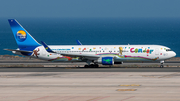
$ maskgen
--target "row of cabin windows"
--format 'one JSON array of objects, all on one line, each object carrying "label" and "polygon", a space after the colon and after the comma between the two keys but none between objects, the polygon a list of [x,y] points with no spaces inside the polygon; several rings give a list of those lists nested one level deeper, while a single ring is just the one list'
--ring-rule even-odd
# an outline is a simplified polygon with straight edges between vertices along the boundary
[{"label": "row of cabin windows", "polygon": [[[60,52],[106,52],[104,51],[57,51]],[[108,51],[111,52],[120,52],[118,51]],[[125,52],[129,52],[127,51],[122,51]]]}]

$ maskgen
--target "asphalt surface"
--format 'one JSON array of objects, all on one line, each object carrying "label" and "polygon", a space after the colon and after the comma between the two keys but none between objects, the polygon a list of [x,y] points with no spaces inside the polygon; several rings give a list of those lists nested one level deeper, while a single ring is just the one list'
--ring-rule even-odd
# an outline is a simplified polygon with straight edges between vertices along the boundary
[{"label": "asphalt surface", "polygon": [[[0,72],[0,101],[180,101],[180,95],[179,97],[180,91],[180,72]],[[35,69],[34,67],[30,69]],[[130,69],[132,68],[127,68]],[[162,68],[165,69],[167,68]]]},{"label": "asphalt surface", "polygon": [[[0,61],[0,67],[18,67],[18,65],[28,65],[28,67],[85,67],[83,66],[87,64],[84,62],[55,62],[39,61],[16,61],[18,60],[14,61],[14,60],[9,61],[3,60],[4,61]],[[142,62],[144,63],[140,62],[125,62],[122,64],[116,64],[112,67],[134,67],[135,65],[139,67],[160,67],[160,63],[158,62]],[[178,61],[165,61],[164,66],[167,67],[180,67],[180,62]],[[110,67],[108,66],[103,66],[106,67]],[[104,67],[102,66],[100,65],[100,67]],[[37,66],[34,66],[35,65]]]},{"label": "asphalt surface", "polygon": [[149,68],[145,67],[147,68],[134,68],[136,67],[130,68],[117,67],[115,68],[106,67],[94,68],[83,68],[79,67],[81,68],[71,67],[1,67],[0,70],[0,72],[180,72],[180,68],[178,67],[170,67],[160,68],[156,67],[152,68],[154,67]]},{"label": "asphalt surface", "polygon": [[[1,60],[0,63],[58,63],[56,64],[61,63],[67,63],[67,64],[72,62],[57,62],[46,61],[42,61],[38,60],[39,61],[31,60],[29,61],[25,60],[27,61],[19,60]],[[180,61],[165,61],[165,63],[180,63]],[[148,62],[149,61],[145,62],[144,61],[143,63],[160,63],[161,62],[156,61],[152,61]],[[142,63],[140,62],[122,62],[125,63]],[[86,63],[84,62],[73,62],[74,63]]]}]

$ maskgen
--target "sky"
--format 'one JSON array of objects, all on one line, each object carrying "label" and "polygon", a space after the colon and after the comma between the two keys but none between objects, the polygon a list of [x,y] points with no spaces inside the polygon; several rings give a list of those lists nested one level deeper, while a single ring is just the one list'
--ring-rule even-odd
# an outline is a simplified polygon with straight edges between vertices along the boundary
[{"label": "sky", "polygon": [[41,17],[48,18],[78,18],[116,18],[123,17],[127,18],[146,17],[144,18],[151,17],[155,17],[153,18],[160,17],[180,17],[180,12],[179,14],[180,6],[180,0],[1,0],[0,5],[0,17],[9,18],[19,17],[24,18],[28,17],[43,18]]}]

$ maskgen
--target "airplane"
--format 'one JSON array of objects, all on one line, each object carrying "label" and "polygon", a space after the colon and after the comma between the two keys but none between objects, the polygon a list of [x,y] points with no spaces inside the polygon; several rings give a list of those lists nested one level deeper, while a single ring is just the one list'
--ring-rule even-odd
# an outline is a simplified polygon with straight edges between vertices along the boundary
[{"label": "airplane", "polygon": [[171,58],[177,55],[176,54],[176,53],[169,48],[165,46],[159,45],[107,45],[82,45],[79,40],[78,42],[77,40],[78,45],[47,45],[45,42],[41,41],[41,44],[36,41],[22,26],[16,19],[8,19],[9,23],[11,27],[14,37],[19,48],[15,49],[4,49],[10,51],[11,51],[15,54],[31,57],[44,60],[55,62],[85,62],[88,64],[83,67],[99,67],[99,64],[106,65],[122,64],[122,63],[127,61],[134,62],[157,61],[161,63],[160,67],[163,68],[164,60]]}]

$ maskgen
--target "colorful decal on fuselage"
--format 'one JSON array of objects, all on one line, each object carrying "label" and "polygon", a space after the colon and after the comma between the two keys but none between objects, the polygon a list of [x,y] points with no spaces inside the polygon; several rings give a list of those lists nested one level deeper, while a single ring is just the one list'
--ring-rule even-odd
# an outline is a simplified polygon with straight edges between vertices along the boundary
[{"label": "colorful decal on fuselage", "polygon": [[123,48],[121,47],[119,47],[120,54],[122,55]]},{"label": "colorful decal on fuselage", "polygon": [[[136,55],[136,53],[140,53],[145,54],[145,52],[148,57],[150,53],[151,54],[152,54],[154,50],[149,47],[141,47],[137,48],[133,47],[110,47],[106,48],[108,47],[97,47],[99,48],[95,47],[77,47],[75,50],[75,47],[71,47],[69,50],[69,48],[61,49],[53,49],[51,50],[58,51],[70,51],[81,52],[76,50],[79,50],[87,52],[85,51],[89,52],[88,51],[92,52],[94,50],[98,50],[96,51],[95,51],[91,54],[100,55],[115,56],[122,59],[123,58],[128,59],[126,58],[135,59],[141,59],[145,60],[143,59],[150,60],[157,60],[158,58],[158,57],[151,59],[153,58],[149,58],[145,56],[140,56]],[[67,59],[68,61],[73,60],[73,58],[64,56],[64,57],[60,59]],[[100,51],[103,50],[107,50],[108,48],[112,49],[110,50],[112,51],[110,51],[106,53],[105,51]],[[129,53],[135,53],[132,55],[126,55],[127,51]],[[119,53],[113,53],[111,52],[113,52],[112,50],[113,50],[117,52]],[[107,61],[107,63],[111,62],[109,60],[105,60],[103,61]],[[59,58],[55,59],[52,60],[59,60]],[[119,50],[119,52],[117,51]]]},{"label": "colorful decal on fuselage", "polygon": [[68,59],[68,61],[73,59],[71,58],[73,57],[63,56]]},{"label": "colorful decal on fuselage", "polygon": [[86,49],[85,47],[82,51],[86,50]]},{"label": "colorful decal on fuselage", "polygon": [[38,54],[39,56],[38,52],[40,51],[39,48],[37,50],[33,50],[33,52],[32,56],[36,56],[38,59]]},{"label": "colorful decal on fuselage", "polygon": [[58,57],[48,60],[49,61],[80,61],[78,57],[74,58],[66,56],[61,56],[63,57]]},{"label": "colorful decal on fuselage", "polygon": [[144,50],[141,48],[130,48],[130,52],[133,53],[145,53],[149,54],[147,53],[151,54],[154,50],[149,48],[148,46],[148,50],[146,47]]},{"label": "colorful decal on fuselage", "polygon": [[45,49],[48,50],[50,48],[46,47]]},{"label": "colorful decal on fuselage", "polygon": [[110,59],[104,59],[102,60],[108,63],[111,63],[112,60]]}]

